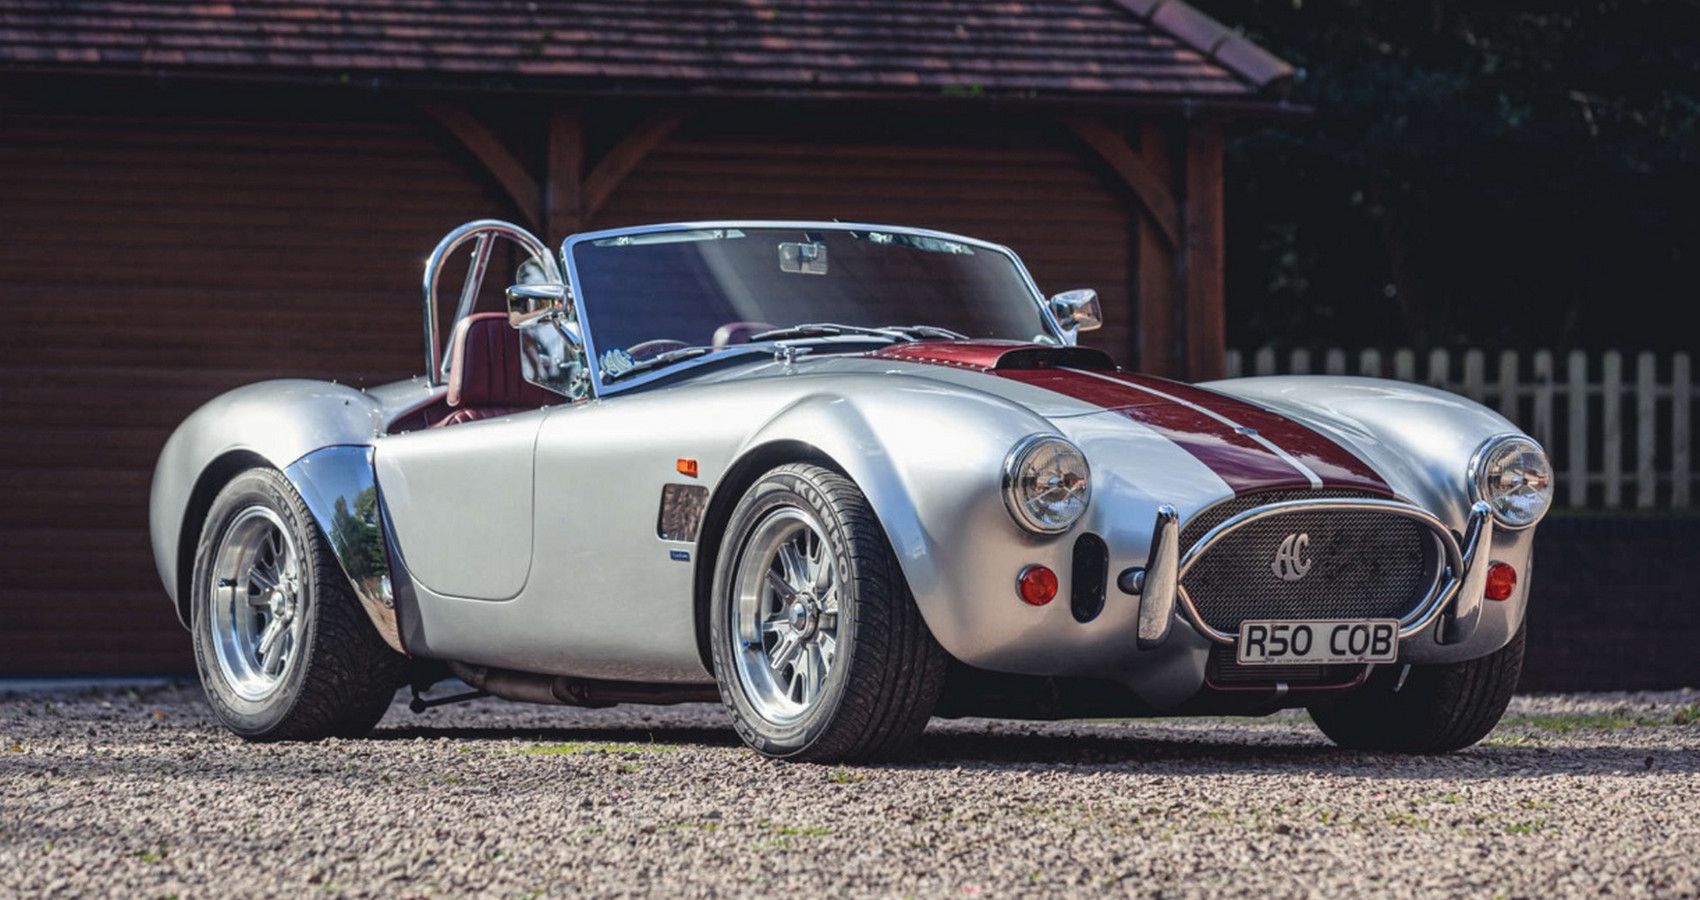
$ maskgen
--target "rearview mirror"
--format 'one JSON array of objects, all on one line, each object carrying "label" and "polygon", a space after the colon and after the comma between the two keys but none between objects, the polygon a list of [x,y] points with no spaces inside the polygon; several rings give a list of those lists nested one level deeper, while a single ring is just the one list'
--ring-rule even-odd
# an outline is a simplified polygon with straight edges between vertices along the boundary
[{"label": "rearview mirror", "polygon": [[568,289],[563,284],[544,283],[540,284],[515,284],[506,290],[509,322],[512,327],[520,329],[546,321],[563,313]]},{"label": "rearview mirror", "polygon": [[1059,293],[1050,298],[1050,308],[1060,324],[1066,329],[1078,331],[1088,331],[1100,328],[1102,324],[1102,312],[1097,293],[1092,289],[1076,289]]}]

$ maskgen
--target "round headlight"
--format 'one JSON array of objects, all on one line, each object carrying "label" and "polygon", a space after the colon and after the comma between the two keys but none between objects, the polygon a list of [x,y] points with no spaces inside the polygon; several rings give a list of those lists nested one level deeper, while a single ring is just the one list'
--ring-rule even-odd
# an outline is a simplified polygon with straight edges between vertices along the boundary
[{"label": "round headlight", "polygon": [[1009,512],[1019,525],[1031,532],[1046,534],[1060,533],[1070,528],[1085,512],[1090,500],[1089,468],[1085,456],[1075,445],[1060,437],[1049,435],[1032,435],[1017,443],[1006,459],[1004,477],[1004,499]]},{"label": "round headlight", "polygon": [[1487,502],[1500,525],[1513,529],[1526,528],[1538,522],[1550,506],[1554,491],[1552,467],[1543,450],[1534,441],[1519,435],[1502,435],[1489,440],[1477,452],[1471,462],[1470,477],[1475,500]]}]

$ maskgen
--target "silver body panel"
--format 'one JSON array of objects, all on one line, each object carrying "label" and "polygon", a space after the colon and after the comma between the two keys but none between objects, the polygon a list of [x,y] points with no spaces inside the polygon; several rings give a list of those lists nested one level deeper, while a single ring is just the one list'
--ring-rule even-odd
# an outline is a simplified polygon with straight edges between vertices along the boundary
[{"label": "silver body panel", "polygon": [[[1218,474],[1156,429],[1093,404],[986,372],[824,351],[742,357],[652,379],[577,403],[409,434],[387,434],[391,423],[443,393],[423,377],[366,391],[311,381],[270,381],[231,391],[194,413],[169,440],[156,469],[150,511],[155,560],[168,593],[178,600],[184,544],[198,537],[193,498],[224,460],[250,460],[302,478],[298,460],[330,446],[362,449],[335,457],[338,472],[297,482],[304,496],[344,495],[368,478],[378,489],[394,575],[410,587],[391,596],[403,646],[414,655],[524,671],[623,681],[711,682],[699,649],[698,570],[715,565],[703,544],[659,538],[657,520],[663,485],[685,483],[709,488],[711,509],[737,498],[722,482],[745,461],[776,447],[801,448],[844,471],[867,496],[888,536],[924,619],[945,650],[969,665],[1013,674],[1103,677],[1121,682],[1158,710],[1178,704],[1200,691],[1212,642],[1174,604],[1166,628],[1147,620],[1141,644],[1140,598],[1115,589],[1115,573],[1152,563],[1154,535],[1235,494]],[[1518,430],[1499,415],[1461,397],[1409,384],[1358,378],[1286,377],[1220,381],[1201,386],[1285,415],[1335,440],[1373,468],[1399,497],[1462,536],[1469,529],[1472,500],[1465,475],[1473,452],[1488,438]],[[1061,434],[1076,443],[1091,462],[1094,496],[1082,520],[1062,535],[1038,536],[1018,528],[1003,504],[1000,478],[1009,448],[1032,434]],[[1524,618],[1534,530],[1494,529],[1483,557],[1513,564],[1523,576],[1509,601],[1479,604],[1474,631],[1457,644],[1437,641],[1438,620],[1402,642],[1401,662],[1436,663],[1480,657],[1506,644]],[[1102,613],[1086,624],[1075,620],[1067,601],[1075,537],[1098,534],[1109,547],[1110,590]],[[1027,564],[1047,565],[1060,576],[1060,602],[1034,607],[1017,599],[1014,577]],[[694,479],[679,473],[681,458],[698,462]]]}]

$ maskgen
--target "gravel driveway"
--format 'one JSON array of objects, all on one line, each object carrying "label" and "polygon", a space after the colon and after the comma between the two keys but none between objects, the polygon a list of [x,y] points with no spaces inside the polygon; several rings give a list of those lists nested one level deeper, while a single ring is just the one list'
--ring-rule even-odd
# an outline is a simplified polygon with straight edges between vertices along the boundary
[{"label": "gravel driveway", "polygon": [[1334,751],[1300,714],[1265,720],[1212,719],[1046,724],[935,722],[920,762],[876,768],[769,764],[737,746],[717,707],[632,708],[587,712],[480,701],[412,715],[398,702],[373,739],[304,745],[246,745],[213,725],[195,687],[20,694],[0,697],[0,896],[99,893],[140,897],[275,894],[565,896],[586,893],[972,895],[1123,893],[1169,895],[1697,895],[1700,882],[1700,692],[1519,698],[1508,720],[1482,747],[1444,758],[1410,758]]}]

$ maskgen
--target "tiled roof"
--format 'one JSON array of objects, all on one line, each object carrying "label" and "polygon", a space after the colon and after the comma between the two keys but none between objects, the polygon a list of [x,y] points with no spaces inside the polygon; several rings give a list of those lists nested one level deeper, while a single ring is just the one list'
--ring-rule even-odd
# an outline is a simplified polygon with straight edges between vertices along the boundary
[{"label": "tiled roof", "polygon": [[1069,98],[1195,97],[1252,98],[1278,93],[1292,74],[1289,66],[1178,0],[533,0],[206,0],[0,0],[0,70],[170,72],[255,78],[355,80],[402,85],[495,87],[538,90],[937,95],[943,93]]}]

